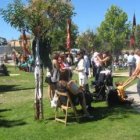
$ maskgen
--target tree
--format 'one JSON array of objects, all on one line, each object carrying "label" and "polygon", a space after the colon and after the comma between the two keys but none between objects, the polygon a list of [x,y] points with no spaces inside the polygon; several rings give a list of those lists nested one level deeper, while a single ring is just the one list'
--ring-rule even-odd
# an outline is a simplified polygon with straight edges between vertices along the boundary
[{"label": "tree", "polygon": [[61,1],[62,0],[28,0],[28,2],[24,4],[21,0],[14,0],[14,2],[7,5],[6,9],[2,9],[1,8],[0,13],[5,21],[18,30],[22,30],[23,32],[27,31],[31,32],[34,36],[35,37],[33,43],[33,50],[35,58],[35,84],[36,82],[35,89],[35,118],[38,119],[42,119],[43,117],[43,105],[42,101],[43,95],[43,66],[48,67],[50,68],[51,66],[49,55],[50,51],[50,44],[51,40],[48,36],[51,31],[55,28],[59,28],[60,27],[66,23],[66,19],[72,16],[73,14],[73,7],[70,5]]},{"label": "tree", "polygon": [[139,23],[136,27],[136,32],[135,36],[136,40],[136,45],[139,49],[140,47],[140,26]]},{"label": "tree", "polygon": [[[66,29],[67,31],[66,26],[66,24],[64,24],[60,29],[60,27],[58,28],[53,30],[50,34],[50,35],[53,39],[52,42],[53,50],[58,50],[56,51],[60,50],[58,51],[64,51],[65,49],[65,52],[67,48],[66,47],[66,40],[67,34]],[[73,23],[71,23],[71,46],[74,47],[75,45],[75,41],[78,33],[78,29],[76,25]]]},{"label": "tree", "polygon": [[96,36],[92,30],[89,29],[77,37],[76,43],[78,47],[82,49],[91,50],[92,47],[96,45],[95,40]]},{"label": "tree", "polygon": [[103,21],[98,29],[98,33],[99,37],[102,41],[103,45],[106,44],[108,44],[108,48],[110,46],[110,48],[109,49],[113,51],[114,52],[119,52],[123,49],[123,45],[126,39],[127,39],[130,32],[130,25],[131,24],[127,23],[128,18],[126,13],[121,9],[118,7],[114,5],[112,5],[107,11],[105,15],[105,17],[104,21]]}]

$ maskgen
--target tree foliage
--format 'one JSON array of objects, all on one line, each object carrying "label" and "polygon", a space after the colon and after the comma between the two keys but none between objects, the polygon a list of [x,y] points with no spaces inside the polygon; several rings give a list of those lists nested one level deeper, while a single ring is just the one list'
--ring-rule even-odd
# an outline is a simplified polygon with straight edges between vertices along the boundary
[{"label": "tree foliage", "polygon": [[[50,35],[53,39],[52,42],[53,50],[66,51],[66,43],[67,31],[66,27],[67,29],[66,25],[67,26],[65,23],[62,27],[64,28],[57,28],[50,33]],[[75,41],[77,37],[78,31],[78,27],[73,23],[71,23],[71,47],[75,47]]]},{"label": "tree foliage", "polygon": [[26,4],[21,1],[23,0],[14,0],[14,2],[9,4],[8,5],[6,9],[1,9],[0,12],[1,16],[2,14],[3,19],[13,27],[19,30],[25,28],[35,34],[35,30],[38,25],[41,29],[40,30],[42,35],[45,35],[50,32],[54,29],[60,27],[60,29],[62,25],[66,24],[66,19],[74,15],[73,11],[73,7],[66,3],[60,1],[62,0],[35,0],[28,0],[28,2]]},{"label": "tree foliage", "polygon": [[139,23],[136,27],[136,31],[135,35],[136,41],[136,45],[139,49],[140,47],[140,26]]},{"label": "tree foliage", "polygon": [[92,47],[95,46],[96,46],[96,36],[92,30],[89,29],[87,30],[83,33],[77,37],[76,43],[78,47],[82,49],[86,49],[91,50]]},{"label": "tree foliage", "polygon": [[48,37],[49,33],[53,31],[56,29],[64,27],[63,25],[66,24],[66,19],[71,17],[73,14],[73,9],[69,4],[65,3],[60,0],[29,0],[27,4],[23,4],[21,0],[14,0],[14,2],[13,3],[8,5],[6,9],[1,9],[0,13],[5,21],[18,30],[29,31],[36,37],[33,41],[33,53],[36,58],[37,62],[35,66],[35,72],[34,70],[35,76],[35,84],[36,82],[35,89],[35,95],[36,93],[35,100],[35,118],[38,119],[42,119],[43,117],[43,105],[42,101],[43,93],[43,74],[42,76],[43,67],[39,66],[43,63],[44,67],[49,67],[51,70],[51,61],[49,57],[50,50],[50,40]]},{"label": "tree foliage", "polygon": [[25,22],[25,17],[26,13],[25,15],[24,5],[20,0],[16,0],[12,3],[10,3],[7,5],[7,9],[0,9],[0,13],[5,21],[11,25],[11,26],[15,28],[20,29],[24,27],[25,27],[25,24],[24,20]]},{"label": "tree foliage", "polygon": [[130,31],[130,27],[129,23],[127,23],[128,18],[127,15],[123,10],[118,7],[114,5],[112,5],[107,11],[105,15],[105,17],[104,21],[103,21],[98,29],[98,33],[99,37],[102,41],[103,45],[106,44],[108,44],[108,48],[110,45],[110,49],[115,52],[116,51],[121,51],[123,47],[123,45],[126,39],[128,39],[128,36]]},{"label": "tree foliage", "polygon": [[[47,45],[48,36],[51,36],[54,47],[57,45],[60,46],[65,46],[66,40],[66,20],[74,15],[73,11],[73,7],[68,3],[65,3],[61,0],[28,0],[28,2],[24,3],[20,0],[14,0],[13,3],[8,4],[7,8],[6,9],[2,9],[1,8],[0,13],[5,21],[18,30],[22,31],[25,30],[31,33],[35,36],[39,36],[37,34],[38,30],[40,39],[42,45],[39,47],[41,47],[45,48],[48,44]],[[43,53],[39,55],[41,55],[44,66],[46,67],[46,63],[48,59],[50,51],[47,48],[47,53],[45,50],[41,52],[46,52],[45,54]],[[76,29],[74,25],[73,26],[73,31],[76,31]],[[74,36],[74,32],[72,37],[75,38]],[[63,49],[64,47],[60,48]]]}]

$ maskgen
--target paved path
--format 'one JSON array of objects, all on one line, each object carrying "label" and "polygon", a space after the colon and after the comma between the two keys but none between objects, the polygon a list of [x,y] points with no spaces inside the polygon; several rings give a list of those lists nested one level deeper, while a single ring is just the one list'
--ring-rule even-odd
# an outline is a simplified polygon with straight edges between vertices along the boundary
[{"label": "paved path", "polygon": [[128,77],[129,75],[129,73],[127,72],[118,72],[120,73],[113,72],[113,76],[119,76]]},{"label": "paved path", "polygon": [[14,64],[13,60],[8,60],[8,62],[4,64],[8,65],[15,66],[15,62]]},{"label": "paved path", "polygon": [[[127,90],[125,90],[128,96],[129,97],[135,98],[134,99],[134,103],[132,105],[135,110],[139,112],[140,112],[140,97],[138,93],[137,92],[137,84],[135,84],[127,88],[125,89]],[[113,76],[121,76],[128,77],[129,75],[129,73],[127,72],[115,73],[114,71]]]},{"label": "paved path", "polygon": [[125,90],[128,96],[129,97],[133,97],[134,99],[134,103],[132,105],[136,111],[137,110],[139,113],[140,111],[140,97],[138,93],[137,92],[137,84],[135,84],[129,87]]}]

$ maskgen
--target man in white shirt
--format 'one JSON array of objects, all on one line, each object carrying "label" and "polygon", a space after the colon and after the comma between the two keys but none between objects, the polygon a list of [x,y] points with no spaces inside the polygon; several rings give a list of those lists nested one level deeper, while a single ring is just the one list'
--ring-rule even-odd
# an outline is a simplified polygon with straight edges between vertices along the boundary
[{"label": "man in white shirt", "polygon": [[82,52],[78,52],[77,54],[78,62],[76,69],[77,73],[78,71],[79,81],[79,85],[81,86],[85,86],[87,83],[87,77],[85,72],[86,66],[86,64],[83,57],[83,53]]},{"label": "man in white shirt", "polygon": [[83,51],[84,55],[84,58],[83,56],[85,63],[86,67],[85,72],[87,76],[87,77],[91,77],[90,63],[89,57],[88,56],[85,51]]},{"label": "man in white shirt", "polygon": [[136,64],[136,60],[134,56],[134,52],[132,52],[128,55],[127,60],[129,71],[129,75],[130,77],[135,69]]}]

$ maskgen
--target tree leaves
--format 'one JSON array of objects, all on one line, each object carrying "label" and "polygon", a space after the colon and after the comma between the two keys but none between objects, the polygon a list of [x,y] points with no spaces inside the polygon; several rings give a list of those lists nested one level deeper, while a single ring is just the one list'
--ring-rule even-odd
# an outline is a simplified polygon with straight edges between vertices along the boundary
[{"label": "tree leaves", "polygon": [[114,5],[112,5],[107,11],[106,16],[105,14],[105,19],[101,24],[101,25],[98,29],[98,34],[102,40],[103,43],[107,42],[108,43],[112,45],[112,50],[121,50],[123,47],[124,42],[129,31],[130,31],[129,28],[130,25],[127,22],[128,18],[126,13],[124,12],[123,11],[123,10],[118,7]]},{"label": "tree leaves", "polygon": [[13,27],[19,29],[24,27],[25,26],[24,21],[25,17],[24,16],[24,11],[25,13],[24,8],[24,4],[19,0],[14,0],[14,3],[12,4],[8,4],[7,9],[1,9],[0,12],[1,16],[2,14],[3,19]]},{"label": "tree leaves", "polygon": [[36,27],[39,26],[41,27],[41,32],[43,35],[44,31],[44,30],[49,32],[50,31],[54,28],[62,25],[65,24],[67,18],[72,16],[74,14],[72,6],[69,5],[58,0],[48,0],[46,1],[42,0],[38,0],[34,1],[30,0],[24,5],[21,0],[14,0],[14,2],[8,5],[6,9],[2,9],[1,8],[0,13],[5,21],[11,25],[11,26],[20,30],[22,28],[28,28],[33,34]]}]

